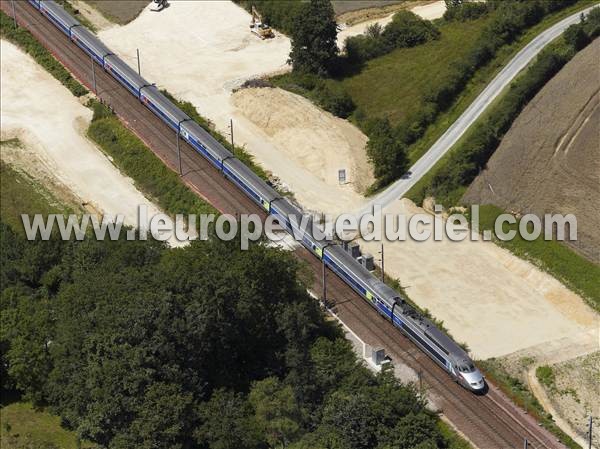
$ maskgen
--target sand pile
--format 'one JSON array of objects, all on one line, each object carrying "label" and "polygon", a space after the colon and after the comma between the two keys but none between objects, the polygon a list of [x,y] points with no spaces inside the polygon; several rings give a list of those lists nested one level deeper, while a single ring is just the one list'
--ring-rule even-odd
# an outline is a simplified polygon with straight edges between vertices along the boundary
[{"label": "sand pile", "polygon": [[[232,97],[232,101],[236,108],[254,124],[262,129],[277,147],[282,152],[293,162],[303,167],[328,184],[338,186],[338,169],[346,169],[347,181],[356,192],[363,192],[374,180],[371,167],[367,160],[365,149],[367,138],[362,132],[348,122],[320,109],[313,107],[309,100],[278,88],[253,88],[238,90]],[[285,173],[279,169],[280,176],[285,180]]]}]

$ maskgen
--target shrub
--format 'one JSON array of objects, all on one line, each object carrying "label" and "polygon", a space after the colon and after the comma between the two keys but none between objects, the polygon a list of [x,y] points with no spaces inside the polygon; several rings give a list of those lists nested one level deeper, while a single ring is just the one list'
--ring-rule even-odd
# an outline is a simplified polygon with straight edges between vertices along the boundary
[{"label": "shrub", "polygon": [[[540,21],[546,10],[543,3],[538,1],[520,2],[509,2],[505,1],[500,3],[488,2],[487,8],[494,11],[493,18],[482,34],[476,45],[465,58],[452,64],[452,71],[439,84],[432,86],[430,92],[424,96],[423,101],[425,110],[415,116],[408,117],[404,123],[398,125],[400,135],[407,146],[418,140],[440,112],[447,110],[454,102],[456,98],[463,90],[477,69],[481,68],[494,58],[498,50],[503,46],[512,42],[528,27]],[[471,3],[459,3],[448,9],[458,11],[464,8],[468,8]]]},{"label": "shrub", "polygon": [[488,5],[485,3],[476,2],[474,3],[471,2],[467,3],[462,3],[453,5],[448,7],[443,16],[446,21],[455,20],[459,21],[472,20],[476,19],[482,16],[488,12]]},{"label": "shrub", "polygon": [[406,153],[406,146],[395,137],[388,119],[373,119],[366,125],[369,138],[367,146],[367,155],[374,168],[374,174],[380,184],[387,184],[405,173],[409,166],[409,162]]},{"label": "shrub", "polygon": [[536,368],[536,376],[540,383],[549,389],[555,389],[555,374],[550,366],[543,365]]},{"label": "shrub", "polygon": [[324,83],[320,83],[314,91],[317,101],[322,108],[341,118],[347,118],[352,113],[355,108],[355,106],[350,95],[342,88],[330,88]]},{"label": "shrub", "polygon": [[591,40],[600,35],[600,8],[596,7],[591,10],[583,22],[583,26],[586,32],[590,36]]},{"label": "shrub", "polygon": [[393,16],[392,21],[383,29],[377,24],[368,27],[366,33],[361,35],[348,37],[345,42],[346,53],[348,60],[354,63],[364,62],[388,53],[397,48],[411,47],[422,44],[430,40],[438,38],[440,33],[431,22],[423,19],[408,11],[400,11]]}]

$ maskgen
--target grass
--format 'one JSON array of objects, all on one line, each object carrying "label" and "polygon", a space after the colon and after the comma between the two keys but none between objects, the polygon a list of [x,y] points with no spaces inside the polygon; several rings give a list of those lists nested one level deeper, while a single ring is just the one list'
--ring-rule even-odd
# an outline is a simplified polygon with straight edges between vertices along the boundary
[{"label": "grass", "polygon": [[464,58],[470,51],[489,19],[485,17],[472,21],[439,23],[440,38],[412,48],[401,48],[381,57],[370,60],[358,74],[331,83],[339,83],[349,93],[357,108],[356,114],[364,115],[369,118],[388,118],[394,126],[416,113],[422,108],[424,95],[428,92],[431,85],[439,85],[449,73],[451,62]]},{"label": "grass", "polygon": [[552,368],[546,365],[543,365],[536,368],[536,376],[539,382],[548,389],[553,390],[556,388],[555,382],[555,375]]},{"label": "grass", "polygon": [[458,434],[450,425],[440,419],[438,422],[438,427],[440,431],[448,445],[447,448],[450,449],[473,449],[472,445]]},{"label": "grass", "polygon": [[510,399],[534,417],[545,428],[551,432],[564,444],[571,449],[583,449],[576,442],[559,428],[553,420],[551,415],[544,410],[542,406],[528,387],[520,380],[510,375],[495,358],[482,361],[476,363],[488,380],[490,380],[504,392]]},{"label": "grass", "polygon": [[210,205],[202,200],[188,188],[177,174],[171,170],[138,138],[129,130],[103,105],[96,101],[91,101],[91,107],[95,110],[92,122],[87,132],[87,136],[98,145],[112,160],[119,169],[134,180],[137,187],[168,213],[173,215],[178,213],[193,214],[203,214],[216,213],[215,209]]},{"label": "grass", "polygon": [[[24,233],[24,229],[21,219],[21,214],[40,214],[47,215],[53,213],[64,213],[68,214],[82,211],[77,205],[66,204],[47,188],[25,173],[16,170],[8,164],[0,162],[0,218],[14,229]],[[16,138],[0,142],[0,147],[11,146],[20,146],[21,144]]]},{"label": "grass", "polygon": [[41,43],[39,43],[31,33],[22,27],[14,28],[13,19],[0,10],[0,37],[16,45],[32,57],[39,64],[73,93],[76,97],[80,97],[88,93],[87,89],[76,80],[72,76],[52,55]]},{"label": "grass", "polygon": [[34,409],[29,402],[14,402],[4,406],[0,410],[0,444],[2,448],[11,449],[62,449],[95,448],[98,446],[86,441],[78,441],[76,433],[65,429],[60,426],[60,418],[42,409]]},{"label": "grass", "polygon": [[[509,241],[502,241],[498,240],[495,242],[519,257],[529,261],[551,275],[582,296],[594,310],[600,311],[600,265],[595,264],[556,240],[547,241],[543,239],[543,235],[532,241],[525,240],[517,233],[516,237]],[[480,231],[487,229],[493,230],[495,221],[499,214],[506,213],[501,209],[492,205],[485,205],[480,207]],[[519,223],[512,225],[505,225],[504,230],[517,230]]]}]

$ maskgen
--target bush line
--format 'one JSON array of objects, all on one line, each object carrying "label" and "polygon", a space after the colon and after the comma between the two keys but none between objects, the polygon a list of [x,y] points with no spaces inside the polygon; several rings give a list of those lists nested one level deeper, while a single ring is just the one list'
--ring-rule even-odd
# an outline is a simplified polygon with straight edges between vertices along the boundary
[{"label": "bush line", "polygon": [[215,209],[196,195],[183,183],[178,175],[167,167],[157,156],[148,149],[144,143],[129,130],[103,105],[95,100],[91,100],[90,105],[94,112],[92,122],[87,132],[88,137],[100,146],[103,151],[112,158],[116,166],[135,181],[136,186],[158,204],[160,208],[172,215],[180,213],[189,214],[201,214],[216,213]]}]

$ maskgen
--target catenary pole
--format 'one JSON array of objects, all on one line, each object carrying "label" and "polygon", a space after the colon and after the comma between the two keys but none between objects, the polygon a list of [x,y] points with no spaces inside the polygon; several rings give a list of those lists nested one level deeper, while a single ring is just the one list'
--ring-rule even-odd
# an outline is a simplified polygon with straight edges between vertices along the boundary
[{"label": "catenary pole", "polygon": [[385,282],[385,278],[384,261],[384,246],[382,242],[381,247],[381,281],[384,282]]},{"label": "catenary pole", "polygon": [[322,277],[323,293],[322,291],[323,297],[323,302],[326,308],[327,306],[327,299],[326,280],[326,265],[324,259],[322,262]]},{"label": "catenary pole", "polygon": [[234,139],[233,122],[231,118],[230,119],[230,138],[231,140],[232,154],[236,155],[235,154]]},{"label": "catenary pole", "polygon": [[137,60],[138,74],[139,75],[141,76],[140,59],[140,54],[139,49],[140,48],[136,49],[137,56]]},{"label": "catenary pole", "polygon": [[592,436],[593,426],[592,415],[590,415],[589,420],[589,436],[588,434],[589,441],[588,445],[589,449],[592,449]]},{"label": "catenary pole", "polygon": [[14,24],[15,30],[18,26],[17,22],[16,17],[15,0],[11,0],[11,3],[13,15]]},{"label": "catenary pole", "polygon": [[93,83],[93,87],[94,93],[98,94],[97,93],[97,87],[95,71],[95,66],[93,57],[92,56],[90,57],[91,63],[92,79]]},{"label": "catenary pole", "polygon": [[179,130],[176,131],[176,132],[176,142],[178,161],[179,175],[182,176],[182,165],[180,147]]}]

